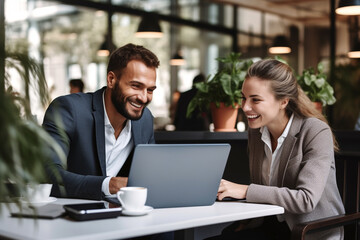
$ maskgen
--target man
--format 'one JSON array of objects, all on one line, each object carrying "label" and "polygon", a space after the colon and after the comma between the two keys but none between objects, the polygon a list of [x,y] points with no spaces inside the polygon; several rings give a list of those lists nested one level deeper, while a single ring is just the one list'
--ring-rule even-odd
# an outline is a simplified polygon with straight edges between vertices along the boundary
[{"label": "man", "polygon": [[176,128],[176,131],[205,131],[209,130],[209,120],[206,113],[200,113],[200,109],[196,109],[192,114],[190,118],[186,118],[187,110],[188,106],[191,100],[193,99],[197,92],[197,88],[195,86],[196,83],[203,82],[207,79],[205,77],[203,74],[199,74],[194,77],[191,89],[185,92],[181,93],[177,105],[175,115],[174,124]]},{"label": "man", "polygon": [[70,89],[70,93],[74,93],[83,92],[84,86],[84,84],[82,80],[80,79],[71,79],[69,82]]},{"label": "man", "polygon": [[356,131],[360,131],[360,113],[359,115],[356,122],[354,130],[355,129]]},{"label": "man", "polygon": [[[153,93],[156,87],[156,69],[159,65],[159,61],[155,54],[143,47],[131,44],[127,44],[113,52],[110,57],[107,70],[107,86],[93,93],[72,94],[60,97],[54,100],[47,110],[44,119],[43,126],[61,146],[67,156],[67,167],[63,166],[59,158],[53,154],[52,158],[62,177],[63,183],[59,184],[65,188],[66,197],[94,199],[100,199],[105,195],[114,194],[122,187],[127,185],[127,176],[131,162],[132,153],[135,146],[139,144],[155,143],[153,129],[153,117],[151,113],[146,107],[152,99]],[[52,191],[52,196],[63,196],[60,185],[54,184]],[[60,124],[56,123],[58,119],[62,120]]]}]

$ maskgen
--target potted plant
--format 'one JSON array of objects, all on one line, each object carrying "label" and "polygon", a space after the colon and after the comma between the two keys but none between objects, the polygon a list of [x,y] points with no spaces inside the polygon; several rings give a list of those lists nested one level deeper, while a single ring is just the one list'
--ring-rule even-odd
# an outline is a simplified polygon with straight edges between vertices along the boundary
[{"label": "potted plant", "polygon": [[297,77],[298,82],[301,87],[306,94],[319,110],[322,111],[322,106],[330,105],[335,104],[336,100],[334,96],[334,91],[331,85],[327,81],[327,76],[324,72],[324,67],[320,62],[317,67],[317,73],[311,68],[305,69],[301,75]]},{"label": "potted plant", "polygon": [[[0,138],[2,141],[0,155],[0,201],[20,203],[20,198],[13,198],[14,194],[19,194],[27,200],[26,189],[28,184],[34,184],[48,181],[48,170],[56,169],[50,165],[51,161],[47,155],[47,149],[53,148],[58,155],[65,161],[65,155],[60,147],[35,120],[31,111],[30,96],[31,88],[35,91],[44,105],[48,103],[49,98],[47,92],[47,86],[42,69],[36,61],[29,57],[27,53],[6,51],[4,56],[1,60],[5,62],[5,68],[1,69],[0,92],[0,108],[2,112],[0,116]],[[19,93],[15,92],[10,77],[17,74],[23,83],[23,90]],[[52,170],[52,175],[58,178],[59,174]]]},{"label": "potted plant", "polygon": [[[215,126],[215,131],[235,131],[235,125],[239,106],[241,102],[241,92],[242,84],[246,76],[247,70],[252,63],[252,60],[248,60],[240,59],[241,53],[230,53],[228,56],[215,59],[223,65],[216,74],[212,78],[208,77],[205,82],[201,82],[194,85],[198,90],[195,96],[191,101],[188,107],[187,116],[190,116],[193,111],[197,108],[202,112],[206,112],[211,109],[212,118]],[[219,111],[220,109],[220,113],[216,113]]]}]

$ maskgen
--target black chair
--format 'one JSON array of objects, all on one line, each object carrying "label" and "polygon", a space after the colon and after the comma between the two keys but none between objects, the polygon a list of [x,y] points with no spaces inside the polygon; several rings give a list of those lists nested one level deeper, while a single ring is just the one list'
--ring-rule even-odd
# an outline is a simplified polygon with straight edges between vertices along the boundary
[{"label": "black chair", "polygon": [[342,152],[335,155],[337,171],[337,178],[339,190],[342,197],[346,213],[347,214],[312,221],[296,225],[292,230],[292,240],[305,239],[305,235],[312,232],[324,230],[340,226],[344,226],[345,234],[345,239],[360,239],[360,228],[359,224],[360,216],[359,208],[360,198],[360,152]]}]

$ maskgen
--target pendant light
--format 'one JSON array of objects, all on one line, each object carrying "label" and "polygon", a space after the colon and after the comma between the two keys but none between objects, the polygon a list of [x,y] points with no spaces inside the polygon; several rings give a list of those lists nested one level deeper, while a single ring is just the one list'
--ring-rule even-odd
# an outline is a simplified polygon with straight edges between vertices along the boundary
[{"label": "pendant light", "polygon": [[138,28],[137,32],[135,34],[136,37],[141,38],[161,38],[163,35],[161,28],[159,24],[158,18],[153,14],[147,14],[143,16]]},{"label": "pendant light", "polygon": [[[105,57],[109,56],[112,51],[116,49],[115,43],[114,45],[111,40],[110,42],[108,39],[108,36],[106,36],[104,41],[101,45],[97,52],[97,55],[100,57]],[[110,44],[108,44],[108,40],[109,41]],[[109,45],[111,46],[108,46]]]},{"label": "pendant light", "polygon": [[186,64],[186,62],[184,58],[183,59],[182,55],[180,51],[177,51],[173,56],[171,60],[170,61],[170,65],[175,66],[181,66]]},{"label": "pendant light", "polygon": [[101,57],[106,57],[110,55],[110,52],[108,48],[107,47],[107,40],[105,40],[101,45],[97,52],[97,55]]},{"label": "pendant light", "polygon": [[274,40],[272,45],[269,49],[269,53],[272,54],[287,54],[291,52],[291,49],[289,43],[287,39],[284,35],[277,35]]},{"label": "pendant light", "polygon": [[338,8],[335,10],[337,14],[342,15],[360,15],[360,0],[340,0],[339,3]]},{"label": "pendant light", "polygon": [[351,58],[360,58],[360,42],[358,41],[357,41],[353,48],[348,52],[348,57]]}]

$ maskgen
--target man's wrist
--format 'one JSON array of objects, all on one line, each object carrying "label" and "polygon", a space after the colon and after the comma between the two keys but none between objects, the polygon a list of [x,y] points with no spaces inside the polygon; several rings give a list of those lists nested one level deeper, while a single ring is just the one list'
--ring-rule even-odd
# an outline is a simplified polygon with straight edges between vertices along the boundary
[{"label": "man's wrist", "polygon": [[111,195],[109,188],[109,184],[111,179],[111,177],[107,177],[103,180],[102,185],[102,192],[106,195]]}]

